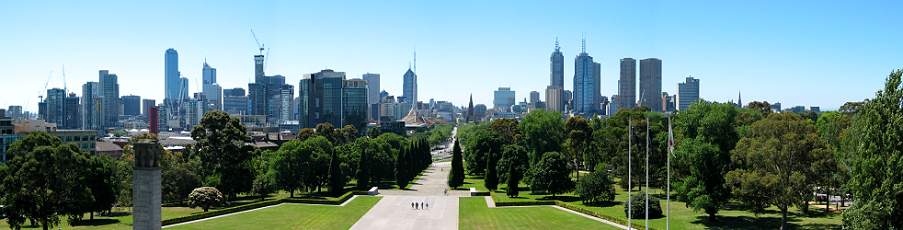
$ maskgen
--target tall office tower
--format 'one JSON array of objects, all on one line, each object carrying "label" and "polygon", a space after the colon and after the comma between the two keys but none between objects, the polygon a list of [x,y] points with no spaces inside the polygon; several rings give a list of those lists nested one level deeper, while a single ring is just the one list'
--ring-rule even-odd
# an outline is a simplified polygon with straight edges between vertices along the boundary
[{"label": "tall office tower", "polygon": [[691,77],[687,77],[684,83],[678,83],[678,110],[681,111],[688,109],[691,104],[699,101],[700,97],[699,79]]},{"label": "tall office tower", "polygon": [[663,112],[674,112],[676,109],[676,95],[670,95],[666,92],[662,92],[661,96],[661,100],[662,102],[661,108]]},{"label": "tall office tower", "polygon": [[610,116],[612,116],[616,114],[619,108],[619,106],[617,102],[621,99],[619,99],[620,96],[616,94],[617,95],[612,95],[611,99],[611,103],[609,105],[608,110],[606,114]]},{"label": "tall office tower", "polygon": [[146,118],[148,118],[150,112],[150,108],[156,106],[156,101],[153,99],[143,99],[142,102],[142,106],[141,115],[142,115]]},{"label": "tall office tower", "polygon": [[345,76],[345,72],[336,72],[330,69],[326,69],[316,73],[309,74],[305,74],[299,82],[299,95],[300,99],[299,112],[299,126],[307,128],[313,128],[318,124],[327,122],[337,127],[342,126],[342,101],[343,97],[342,90],[344,86]]},{"label": "tall office tower", "polygon": [[369,101],[368,100],[368,81],[361,79],[351,79],[343,81],[342,98],[342,109],[343,125],[352,125],[360,132],[365,132],[367,127],[368,105]]},{"label": "tall office tower", "polygon": [[412,104],[416,104],[418,100],[417,95],[417,75],[409,68],[406,72],[403,77],[403,96],[406,100],[404,102]]},{"label": "tall office tower", "polygon": [[367,73],[362,76],[363,80],[367,81],[368,85],[368,116],[369,120],[378,121],[379,119],[379,104],[381,99],[379,95],[380,91],[380,75],[373,73]]},{"label": "tall office tower", "polygon": [[[564,88],[564,58],[559,45],[557,38],[556,37],[555,45],[555,49],[551,55],[550,60],[550,87],[556,87],[562,89]],[[546,106],[551,110],[560,112],[564,110],[564,103],[556,103],[554,106],[548,103],[548,98],[551,97],[547,94]],[[563,96],[563,91],[559,91],[560,95],[552,96],[552,97],[561,99]],[[547,91],[548,94],[548,88]]]},{"label": "tall office tower", "polygon": [[597,75],[594,73],[597,69],[592,57],[585,52],[585,41],[584,39],[581,52],[575,59],[574,91],[573,92],[573,113],[578,114],[584,114],[591,115],[597,113],[596,109],[598,106],[599,86],[599,82],[597,82]]},{"label": "tall office tower", "polygon": [[[563,95],[564,90],[560,87],[550,85],[546,88],[545,95],[545,99],[546,107],[552,111],[559,112],[563,111],[564,106]],[[560,110],[555,108],[563,108]]]},{"label": "tall office tower", "polygon": [[618,81],[618,99],[616,100],[612,98],[613,103],[617,105],[618,108],[633,108],[636,104],[636,60],[632,58],[624,58],[620,60],[620,78]]},{"label": "tall office tower", "polygon": [[205,61],[203,64],[202,75],[202,91],[205,95],[208,100],[208,103],[212,105],[213,109],[222,110],[222,88],[217,82],[216,73],[216,69],[212,67]]},{"label": "tall office tower", "polygon": [[65,109],[64,102],[66,95],[65,90],[60,88],[53,88],[47,90],[47,95],[43,102],[45,103],[45,110],[43,119],[47,122],[57,124],[57,127],[64,126],[64,121]]},{"label": "tall office tower", "polygon": [[189,82],[188,78],[184,77],[179,77],[180,82],[180,86],[179,93],[180,97],[179,101],[185,101],[191,99],[191,95],[189,93]]},{"label": "tall office tower", "polygon": [[662,112],[661,101],[661,97],[662,88],[661,90],[662,74],[662,60],[655,58],[649,58],[647,59],[640,60],[640,73],[639,104],[646,107],[655,112]]},{"label": "tall office tower", "polygon": [[117,124],[120,113],[119,88],[118,81],[118,76],[115,74],[110,74],[108,70],[99,70],[99,93],[102,102],[101,115],[102,119],[101,128],[117,127]]},{"label": "tall office tower", "polygon": [[276,124],[277,125],[282,123],[293,119],[293,108],[292,104],[294,101],[294,87],[291,85],[283,85],[279,93],[274,100],[278,102],[276,104],[279,106],[273,110],[278,112]]},{"label": "tall office tower", "polygon": [[101,124],[102,118],[100,109],[102,101],[101,100],[98,82],[87,82],[82,86],[81,117],[81,129],[90,130],[99,130]]},{"label": "tall office tower", "polygon": [[64,110],[63,121],[62,125],[58,125],[58,128],[63,129],[78,129],[80,126],[80,115],[79,102],[80,98],[74,93],[69,93],[64,102]]},{"label": "tall office tower", "polygon": [[530,97],[529,102],[531,105],[535,105],[536,103],[540,102],[540,99],[539,92],[535,91],[530,91],[529,95]]},{"label": "tall office tower", "polygon": [[123,110],[123,115],[130,116],[137,116],[141,114],[141,98],[140,96],[132,95],[128,95],[126,96],[122,96],[121,98]]},{"label": "tall office tower", "polygon": [[494,98],[493,103],[495,111],[504,112],[512,112],[511,108],[515,103],[515,91],[513,91],[508,87],[499,87],[498,90],[494,91]]},{"label": "tall office tower", "polygon": [[248,99],[243,88],[235,88],[231,89],[223,89],[223,111],[232,115],[246,115],[248,114],[247,110],[248,106]]},{"label": "tall office tower", "polygon": [[178,52],[174,49],[170,48],[165,51],[164,58],[164,76],[165,84],[164,88],[165,92],[164,103],[172,109],[177,107],[183,96],[180,95],[181,91],[182,83],[180,79],[180,74],[178,64]]},{"label": "tall office tower", "polygon": [[598,110],[600,114],[604,116],[609,115],[608,112],[610,104],[611,104],[608,97],[604,96],[601,96],[600,98],[600,102]]},{"label": "tall office tower", "polygon": [[565,112],[572,112],[573,108],[573,103],[574,95],[572,91],[568,90],[563,90],[562,97],[562,104],[563,102],[565,108]]},{"label": "tall office tower", "polygon": [[185,111],[185,115],[183,117],[183,124],[190,129],[199,123],[205,113],[209,111],[209,106],[207,106],[207,100],[203,93],[195,93],[192,99],[186,100],[183,104],[183,111]]},{"label": "tall office tower", "polygon": [[594,103],[596,113],[599,113],[600,111],[598,106],[602,99],[601,88],[602,81],[601,80],[601,64],[597,62],[593,62],[593,77],[594,87],[593,92],[595,92],[594,101],[595,105]]},{"label": "tall office tower", "polygon": [[24,119],[23,114],[22,106],[12,105],[8,107],[7,112],[7,117],[9,117],[14,120],[20,120]]}]

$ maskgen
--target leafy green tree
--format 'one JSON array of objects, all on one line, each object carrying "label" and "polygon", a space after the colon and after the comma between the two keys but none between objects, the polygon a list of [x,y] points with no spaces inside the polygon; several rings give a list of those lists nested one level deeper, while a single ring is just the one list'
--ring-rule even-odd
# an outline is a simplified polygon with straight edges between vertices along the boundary
[{"label": "leafy green tree", "polygon": [[329,191],[334,195],[340,195],[344,188],[346,181],[345,177],[342,172],[340,168],[340,162],[339,158],[333,150],[330,158],[329,169]]},{"label": "leafy green tree", "polygon": [[451,165],[451,167],[448,178],[448,186],[453,188],[457,188],[463,184],[465,178],[464,173],[462,152],[457,139],[455,139],[453,146]]},{"label": "leafy green tree", "polygon": [[201,187],[194,189],[189,195],[188,202],[190,208],[200,207],[206,212],[212,207],[220,206],[225,202],[224,195],[217,189],[213,187]]},{"label": "leafy green tree", "polygon": [[390,180],[394,178],[395,165],[394,167],[395,159],[395,153],[390,144],[385,140],[381,138],[377,138],[372,140],[370,145],[367,149],[371,158],[369,165],[371,176],[370,182],[379,187],[384,180]]},{"label": "leafy green tree", "polygon": [[531,169],[531,189],[535,192],[543,191],[553,195],[565,193],[574,189],[575,184],[570,178],[571,169],[567,159],[564,155],[556,152],[544,153],[542,159],[535,165]]},{"label": "leafy green tree", "polygon": [[220,188],[230,199],[234,199],[238,193],[249,192],[253,178],[250,165],[251,155],[253,147],[245,144],[249,139],[245,127],[241,124],[239,119],[221,111],[213,111],[205,114],[198,125],[192,130],[191,137],[198,142],[194,146],[194,153],[198,154],[202,164],[202,168],[206,170],[207,184]]},{"label": "leafy green tree", "polygon": [[495,119],[490,124],[490,130],[495,133],[498,138],[500,138],[500,142],[504,144],[508,144],[517,143],[522,136],[517,120],[513,119]]},{"label": "leafy green tree", "polygon": [[68,214],[72,215],[89,211],[94,199],[88,188],[88,171],[86,166],[90,165],[89,157],[75,146],[70,144],[62,144],[59,139],[42,132],[35,132],[12,144],[10,150],[13,155],[0,169],[3,175],[0,194],[8,224],[13,228],[20,228],[27,219],[38,221],[43,229],[49,229],[58,224],[60,215]]},{"label": "leafy green tree", "polygon": [[901,77],[903,70],[899,69],[892,72],[887,78],[884,88],[876,93],[875,97],[867,101],[859,107],[854,117],[850,132],[848,147],[850,151],[847,160],[850,166],[850,179],[847,185],[856,200],[848,210],[843,213],[844,225],[853,229],[903,229],[903,169],[903,136],[903,86]]},{"label": "leafy green tree", "polygon": [[[850,166],[848,161],[844,160],[847,158],[846,150],[842,144],[844,140],[849,138],[847,131],[852,122],[852,114],[845,114],[841,112],[822,112],[816,124],[819,135],[833,155],[833,159],[825,157],[820,159],[830,159],[830,161],[822,161],[815,166],[819,168],[814,171],[818,172],[820,181],[828,197],[839,194],[842,198],[845,193],[846,183],[849,179]],[[831,199],[827,199],[825,212],[830,212]]]},{"label": "leafy green tree", "polygon": [[294,197],[294,192],[299,189],[304,185],[303,178],[304,180],[305,167],[309,159],[310,151],[303,151],[309,149],[302,146],[306,142],[294,140],[283,144],[276,153],[274,161],[271,167],[273,168],[276,185],[290,193],[290,197]]},{"label": "leafy green tree", "polygon": [[369,188],[372,175],[373,156],[372,156],[375,150],[370,149],[372,145],[367,139],[361,138],[363,145],[361,149],[359,160],[355,173],[356,184],[358,188],[363,190]]},{"label": "leafy green tree", "polygon": [[[499,181],[508,181],[508,177],[514,175],[514,180],[518,182],[523,179],[524,175],[530,168],[528,155],[526,149],[520,145],[513,144],[503,146],[502,154],[497,164],[497,172],[500,172],[499,177]],[[513,175],[511,174],[510,167],[514,167]]]},{"label": "leafy green tree", "polygon": [[587,120],[580,116],[576,116],[568,119],[565,125],[566,126],[565,131],[567,137],[566,141],[573,165],[574,170],[576,171],[577,179],[579,182],[579,170],[581,166],[584,153],[589,146],[593,136],[593,130],[589,125]]},{"label": "leafy green tree", "polygon": [[604,202],[612,202],[615,197],[614,182],[605,171],[598,170],[578,180],[575,192],[580,196],[584,204],[596,204]]},{"label": "leafy green tree", "polygon": [[94,156],[89,159],[90,167],[88,170],[88,175],[85,176],[89,188],[94,202],[89,206],[90,220],[94,219],[94,212],[99,212],[110,211],[116,202],[118,193],[122,186],[115,178],[115,166],[114,160],[107,156]]},{"label": "leafy green tree", "polygon": [[276,171],[274,167],[275,162],[278,157],[278,152],[276,151],[266,150],[268,151],[257,151],[252,158],[252,166],[254,173],[254,179],[252,183],[252,187],[251,192],[257,195],[262,200],[268,195],[276,191],[278,186],[276,182]]},{"label": "leafy green tree", "polygon": [[678,197],[685,201],[696,210],[702,209],[708,214],[710,219],[715,219],[717,212],[730,200],[730,191],[725,184],[724,176],[730,169],[731,162],[730,151],[733,150],[739,138],[739,134],[735,128],[738,111],[733,105],[725,103],[714,103],[702,101],[693,104],[686,112],[681,112],[674,118],[677,143],[674,154],[675,155],[672,166],[673,172],[678,181],[674,184]]},{"label": "leafy green tree", "polygon": [[766,101],[754,101],[749,103],[748,103],[746,107],[744,108],[750,109],[754,111],[758,111],[761,114],[766,117],[770,114],[772,113],[771,104]]},{"label": "leafy green tree", "polygon": [[686,139],[681,141],[675,151],[675,158],[681,158],[688,164],[692,166],[686,176],[675,184],[675,189],[682,199],[684,201],[695,210],[703,210],[707,213],[710,220],[714,220],[718,211],[727,203],[730,196],[730,191],[724,187],[725,179],[720,174],[725,166],[719,157],[720,152],[717,146],[711,143],[705,141],[700,138]]},{"label": "leafy green tree", "polygon": [[302,155],[305,155],[309,157],[303,158],[303,180],[308,191],[315,190],[321,193],[321,188],[327,185],[329,180],[329,164],[334,147],[332,143],[322,136],[318,136],[304,141],[301,149]]},{"label": "leafy green tree", "polygon": [[[749,135],[742,138],[732,152],[732,161],[738,168],[730,171],[726,177],[734,191],[743,191],[739,197],[744,203],[756,203],[757,207],[753,211],[761,211],[762,198],[769,204],[774,205],[781,211],[781,228],[785,229],[789,207],[795,206],[805,213],[808,208],[808,202],[812,197],[814,184],[813,163],[819,159],[815,157],[833,156],[822,154],[826,152],[819,139],[814,124],[809,120],[805,120],[792,113],[775,113],[765,119],[752,124]],[[746,196],[747,192],[754,190],[764,190],[765,196]],[[753,185],[757,187],[741,187],[745,185]]]},{"label": "leafy green tree", "polygon": [[161,158],[161,187],[162,199],[167,202],[180,202],[185,200],[193,189],[201,186],[201,179],[197,169],[200,168],[200,162],[195,158],[191,158],[180,153],[175,153],[168,151],[163,151]]},{"label": "leafy green tree", "polygon": [[523,134],[523,139],[531,158],[531,163],[537,163],[542,158],[541,154],[548,152],[556,152],[561,150],[561,143],[563,143],[565,138],[564,123],[561,113],[552,111],[540,110],[534,110],[526,115],[520,125],[520,129]]},{"label": "leafy green tree", "polygon": [[497,162],[497,158],[496,154],[491,153],[487,155],[487,166],[486,173],[484,177],[484,184],[487,189],[491,191],[495,191],[498,187],[498,183],[499,179],[498,177]]},{"label": "leafy green tree", "polygon": [[395,175],[396,183],[399,189],[403,189],[407,187],[408,184],[411,180],[410,176],[411,174],[410,153],[410,146],[406,145],[401,148],[397,157],[395,161]]}]

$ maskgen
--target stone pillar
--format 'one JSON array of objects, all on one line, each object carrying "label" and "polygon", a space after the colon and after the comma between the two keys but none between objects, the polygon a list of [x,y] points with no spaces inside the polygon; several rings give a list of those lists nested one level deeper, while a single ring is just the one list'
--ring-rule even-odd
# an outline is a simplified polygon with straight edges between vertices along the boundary
[{"label": "stone pillar", "polygon": [[133,145],[135,160],[133,180],[133,230],[157,230],[161,229],[161,171],[159,164],[162,152],[162,148],[157,141],[143,140]]}]

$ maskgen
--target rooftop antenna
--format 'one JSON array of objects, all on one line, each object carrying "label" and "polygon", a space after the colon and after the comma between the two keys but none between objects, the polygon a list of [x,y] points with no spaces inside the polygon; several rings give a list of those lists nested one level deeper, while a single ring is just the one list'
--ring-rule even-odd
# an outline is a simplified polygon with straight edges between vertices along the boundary
[{"label": "rooftop antenna", "polygon": [[62,65],[62,75],[64,86],[64,94],[68,94],[69,93],[68,91],[66,79],[65,70],[65,65]]},{"label": "rooftop antenna", "polygon": [[585,41],[585,34],[584,34],[582,39],[581,42],[581,53],[586,53],[585,50],[586,46]]},{"label": "rooftop antenna", "polygon": [[413,70],[416,75],[417,70],[416,67],[416,48],[414,49],[413,58]]},{"label": "rooftop antenna", "polygon": [[556,35],[555,40],[555,51],[559,51],[560,49],[558,37]]}]

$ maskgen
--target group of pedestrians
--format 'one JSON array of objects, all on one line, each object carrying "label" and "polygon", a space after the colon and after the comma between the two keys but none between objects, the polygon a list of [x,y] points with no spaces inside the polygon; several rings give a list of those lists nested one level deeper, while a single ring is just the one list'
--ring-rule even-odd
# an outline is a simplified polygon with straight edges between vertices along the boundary
[{"label": "group of pedestrians", "polygon": [[411,202],[411,207],[416,210],[424,210],[429,209],[429,203],[427,202]]}]

